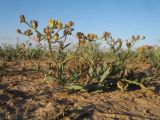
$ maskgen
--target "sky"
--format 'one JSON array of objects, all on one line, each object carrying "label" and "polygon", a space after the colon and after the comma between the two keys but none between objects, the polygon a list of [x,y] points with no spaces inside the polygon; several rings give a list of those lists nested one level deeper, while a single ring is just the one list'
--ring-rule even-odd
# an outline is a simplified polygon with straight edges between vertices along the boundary
[{"label": "sky", "polygon": [[39,28],[41,32],[46,25],[47,25],[50,18],[54,18],[63,22],[72,21],[75,23],[74,30],[75,28],[75,32],[94,33],[100,36],[106,31],[111,32],[113,37],[117,38],[119,37],[125,40],[131,38],[132,35],[137,35],[137,34],[146,36],[145,40],[139,42],[137,45],[147,44],[152,45],[160,45],[160,0],[33,0],[1,0],[0,3],[0,43],[15,43],[18,37],[20,41],[24,41],[25,39],[16,33],[16,29],[19,28],[25,30],[27,27],[19,22],[19,16],[23,13],[28,21],[33,20],[37,20],[39,23]]}]

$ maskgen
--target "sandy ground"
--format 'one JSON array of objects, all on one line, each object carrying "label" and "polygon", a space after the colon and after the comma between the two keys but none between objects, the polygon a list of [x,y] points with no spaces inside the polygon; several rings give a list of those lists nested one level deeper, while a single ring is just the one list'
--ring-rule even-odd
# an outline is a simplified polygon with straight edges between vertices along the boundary
[{"label": "sandy ground", "polygon": [[73,93],[69,93],[60,86],[53,81],[49,81],[44,83],[44,74],[33,70],[28,68],[23,69],[18,65],[13,64],[8,66],[5,73],[0,78],[0,119],[19,120],[25,119],[42,120],[103,120],[160,120],[160,96],[156,94],[148,93],[141,90],[132,91],[128,92],[122,92],[118,90],[110,92],[98,93],[89,93],[85,92],[83,93],[79,92]]}]

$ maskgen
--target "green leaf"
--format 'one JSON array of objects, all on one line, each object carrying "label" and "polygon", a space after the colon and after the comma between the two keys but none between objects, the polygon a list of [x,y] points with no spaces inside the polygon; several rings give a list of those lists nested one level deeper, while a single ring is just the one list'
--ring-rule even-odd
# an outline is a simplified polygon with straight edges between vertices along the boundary
[{"label": "green leaf", "polygon": [[96,74],[99,75],[100,75],[100,74],[102,71],[101,67],[99,66],[101,65],[98,65],[96,70]]},{"label": "green leaf", "polygon": [[73,82],[73,83],[77,83],[78,80],[80,76],[81,75],[76,72],[77,71],[72,71],[72,72],[69,78],[67,78]]},{"label": "green leaf", "polygon": [[103,83],[104,81],[104,80],[108,78],[110,74],[110,68],[108,68],[103,74],[101,77],[100,81],[98,82]]},{"label": "green leaf", "polygon": [[93,74],[93,67],[90,67],[89,70],[89,74],[92,78]]},{"label": "green leaf", "polygon": [[55,80],[56,78],[52,76],[45,76],[44,80],[47,81],[51,80]]},{"label": "green leaf", "polygon": [[104,91],[100,89],[98,90],[97,90],[91,93],[102,93]]},{"label": "green leaf", "polygon": [[75,84],[74,85],[70,85],[66,86],[67,89],[72,90],[80,90],[78,91],[82,90],[83,91],[84,90],[83,86]]}]

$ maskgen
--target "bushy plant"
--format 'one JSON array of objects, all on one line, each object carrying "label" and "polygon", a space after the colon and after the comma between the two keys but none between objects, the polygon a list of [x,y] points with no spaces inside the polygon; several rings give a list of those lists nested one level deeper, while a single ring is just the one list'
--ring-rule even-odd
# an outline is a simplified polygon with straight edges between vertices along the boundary
[{"label": "bushy plant", "polygon": [[7,61],[16,60],[18,57],[18,49],[14,47],[10,44],[3,44],[1,48],[0,46],[0,59]]},{"label": "bushy plant", "polygon": [[[104,90],[109,87],[109,89],[113,83],[122,90],[124,90],[131,84],[137,85],[141,87],[141,88],[145,88],[141,82],[136,80],[132,78],[133,74],[133,69],[127,66],[130,64],[130,61],[134,56],[132,49],[134,45],[137,41],[145,39],[145,37],[140,35],[132,36],[130,40],[126,40],[126,43],[123,42],[121,38],[116,39],[111,36],[111,33],[105,31],[101,38],[93,33],[85,34],[82,32],[77,32],[76,35],[72,35],[73,29],[74,22],[70,21],[63,25],[61,21],[53,19],[50,19],[48,23],[49,23],[44,29],[42,33],[38,30],[38,23],[36,20],[32,20],[29,22],[27,22],[25,16],[21,15],[19,19],[21,23],[25,24],[30,28],[23,32],[19,29],[17,29],[17,32],[23,35],[30,37],[33,35],[35,36],[34,39],[45,52],[47,55],[49,60],[52,65],[50,65],[49,69],[45,70],[45,79],[52,79],[58,80],[61,85],[67,85],[67,89],[83,90],[82,91],[93,89],[99,90],[100,89]],[[30,50],[26,52],[25,45],[22,44],[21,49],[22,47],[22,53],[28,54],[27,56],[33,59],[38,57],[41,53],[41,52],[34,49],[27,49]],[[79,42],[78,46],[74,50],[68,51],[68,47],[72,44],[70,43],[66,44],[67,38],[70,35],[76,38]],[[96,41],[104,41],[109,48],[106,52],[101,52],[99,45]],[[78,80],[84,75],[87,82],[79,84],[81,83]],[[54,65],[56,68],[56,74],[51,74],[50,70]],[[121,76],[114,78],[116,80],[110,81],[111,76],[116,76],[119,74]],[[126,49],[121,48],[125,43]],[[44,45],[44,41],[46,44],[48,45]]]},{"label": "bushy plant", "polygon": [[[53,76],[52,74],[53,79],[55,79],[57,80],[63,85],[67,84],[68,80],[68,78],[65,71],[66,71],[67,64],[72,58],[73,60],[74,55],[78,50],[78,49],[74,52],[71,54],[68,53],[64,50],[72,43],[65,44],[67,37],[67,36],[72,34],[72,32],[74,29],[72,28],[74,24],[72,21],[70,21],[63,25],[61,21],[53,19],[50,19],[47,26],[44,28],[43,33],[39,32],[38,29],[38,23],[36,20],[32,20],[29,22],[27,22],[25,16],[23,15],[21,15],[19,19],[20,22],[26,24],[30,28],[21,33],[21,30],[17,29],[17,32],[21,34],[30,37],[33,33],[31,32],[35,32],[35,39],[40,46],[45,50],[49,57],[49,59],[54,66],[55,64],[57,71],[55,72],[57,72],[56,76]],[[46,42],[47,44],[47,46],[43,46],[45,45],[41,42]],[[47,78],[48,77],[46,73],[46,80]],[[50,76],[49,77],[50,79]]]},{"label": "bushy plant", "polygon": [[154,67],[156,71],[159,71],[160,67],[160,47],[145,46],[143,46],[138,49],[139,51],[140,56],[141,60],[144,60],[148,62],[152,65],[153,69]]}]

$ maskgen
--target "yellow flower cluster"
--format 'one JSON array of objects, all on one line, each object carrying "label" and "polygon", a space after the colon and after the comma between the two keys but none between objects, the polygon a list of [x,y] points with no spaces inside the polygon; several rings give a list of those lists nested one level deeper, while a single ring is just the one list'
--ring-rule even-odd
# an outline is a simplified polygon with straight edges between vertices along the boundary
[{"label": "yellow flower cluster", "polygon": [[66,26],[64,27],[71,27],[75,24],[71,21],[70,21],[64,25]]},{"label": "yellow flower cluster", "polygon": [[104,38],[106,41],[111,35],[111,33],[107,32],[104,32],[102,38]]},{"label": "yellow flower cluster", "polygon": [[79,41],[79,45],[83,47],[86,47],[86,40],[83,40],[83,39]]},{"label": "yellow flower cluster", "polygon": [[61,21],[58,21],[57,25],[57,29],[60,30],[62,29],[63,25]]},{"label": "yellow flower cluster", "polygon": [[26,36],[31,36],[32,34],[32,33],[31,29],[26,30],[24,33]]},{"label": "yellow flower cluster", "polygon": [[60,34],[56,33],[53,35],[53,38],[56,42],[59,38],[59,35]]},{"label": "yellow flower cluster", "polygon": [[25,22],[25,16],[23,15],[22,14],[19,18],[19,21],[22,22],[20,23]]},{"label": "yellow flower cluster", "polygon": [[[53,19],[53,18],[48,21],[48,26],[44,28],[43,33],[41,33],[37,30],[38,26],[38,21],[34,20],[32,20],[31,19],[30,24],[27,22],[24,15],[22,15],[19,17],[19,21],[22,23],[23,22],[28,25],[31,29],[29,29],[23,32],[19,29],[16,30],[17,33],[22,34],[27,36],[31,36],[32,34],[31,28],[32,29],[36,32],[36,36],[35,37],[37,41],[40,41],[44,39],[49,40],[49,41],[53,39],[56,42],[62,38],[68,36],[66,35],[71,35],[73,30],[75,30],[71,27],[75,24],[71,21],[67,22],[66,24],[62,24],[62,22],[58,20]],[[117,50],[116,51],[120,49],[122,46],[122,41],[119,37],[116,41],[114,38],[113,39],[110,32],[104,32],[102,37],[100,38],[98,38],[96,34],[92,33],[90,33],[87,35],[81,32],[77,32],[77,34],[76,34],[79,41],[79,45],[82,46],[86,46],[87,40],[91,41],[89,42],[97,40],[96,38],[100,39],[104,39],[111,48],[115,49],[116,46],[117,48]],[[126,44],[127,48],[131,48],[136,41],[141,39],[141,40],[145,39],[145,36],[139,36],[141,35],[134,36],[134,34],[129,42],[127,39]],[[64,32],[63,33],[62,36],[60,36],[60,31]]]},{"label": "yellow flower cluster", "polygon": [[34,29],[37,29],[38,25],[38,22],[34,20],[30,21],[31,25]]},{"label": "yellow flower cluster", "polygon": [[76,32],[78,33],[76,34],[78,39],[79,39],[79,46],[86,47],[86,41],[87,37],[83,34],[85,33],[80,32]]},{"label": "yellow flower cluster", "polygon": [[[24,33],[19,29],[16,30],[17,33],[22,34],[28,36],[32,35],[32,31],[30,30],[33,29],[36,33],[36,36],[34,37],[36,41],[40,41],[44,39],[48,40],[52,40],[52,39],[56,41],[57,41],[61,38],[68,36],[66,35],[71,35],[73,30],[75,30],[71,27],[75,24],[71,21],[67,22],[64,26],[64,28],[62,22],[58,20],[53,19],[53,18],[48,21],[48,26],[44,28],[43,33],[44,31],[44,34],[39,32],[37,29],[38,27],[38,21],[34,20],[31,20],[30,23],[27,22],[24,15],[22,15],[19,17],[19,21],[22,23],[23,22],[31,28],[32,29],[30,29],[26,30]],[[63,36],[60,37],[59,33],[62,29],[63,31]]]},{"label": "yellow flower cluster", "polygon": [[91,33],[87,35],[87,39],[91,40],[95,40],[93,39],[97,38],[97,35],[96,35],[92,33]]},{"label": "yellow flower cluster", "polygon": [[50,19],[49,22],[48,22],[50,27],[53,28],[56,26],[56,20],[54,19]]},{"label": "yellow flower cluster", "polygon": [[20,31],[22,30],[18,29],[15,31],[20,34],[22,32]]}]

